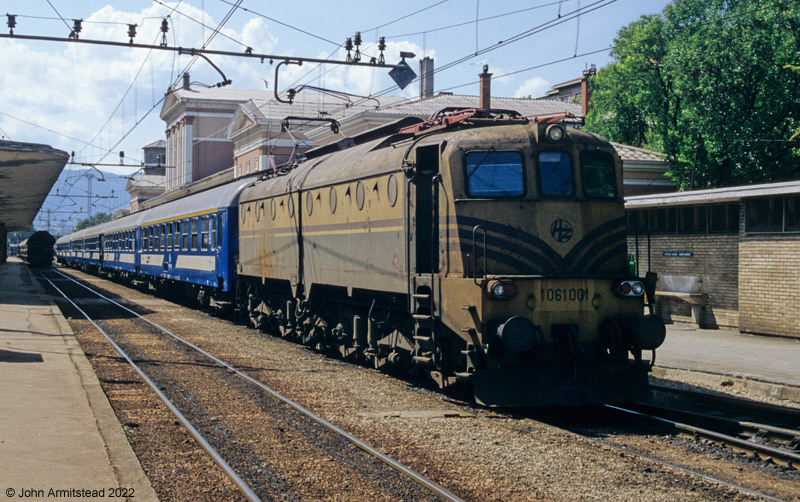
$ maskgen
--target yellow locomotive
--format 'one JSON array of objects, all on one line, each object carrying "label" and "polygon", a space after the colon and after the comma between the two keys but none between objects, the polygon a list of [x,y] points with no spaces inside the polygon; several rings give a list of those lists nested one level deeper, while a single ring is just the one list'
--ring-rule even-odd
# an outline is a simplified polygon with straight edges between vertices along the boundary
[{"label": "yellow locomotive", "polygon": [[664,341],[665,327],[659,318],[644,314],[644,294],[655,282],[638,280],[629,268],[622,191],[622,165],[611,144],[600,137],[570,127],[558,118],[529,119],[507,110],[446,109],[426,121],[410,118],[308,152],[305,159],[244,189],[239,200],[238,302],[257,326],[316,347],[338,351],[345,357],[428,374],[442,387],[462,382],[471,384],[477,402],[491,406],[571,405],[638,400],[647,395],[648,361],[642,359],[642,350],[654,350]]}]

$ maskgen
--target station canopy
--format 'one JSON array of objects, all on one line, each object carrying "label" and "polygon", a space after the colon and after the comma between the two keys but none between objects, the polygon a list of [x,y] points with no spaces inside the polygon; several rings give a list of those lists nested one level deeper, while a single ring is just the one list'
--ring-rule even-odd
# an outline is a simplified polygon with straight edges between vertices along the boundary
[{"label": "station canopy", "polygon": [[5,224],[5,231],[24,231],[29,229],[47,196],[69,159],[68,153],[46,145],[0,140],[0,224]]}]

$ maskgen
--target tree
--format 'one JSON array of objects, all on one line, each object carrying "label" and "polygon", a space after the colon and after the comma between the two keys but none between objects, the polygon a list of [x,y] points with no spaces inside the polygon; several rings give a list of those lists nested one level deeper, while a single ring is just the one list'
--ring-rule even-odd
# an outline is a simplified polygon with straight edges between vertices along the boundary
[{"label": "tree", "polygon": [[106,222],[112,220],[112,215],[109,213],[97,213],[89,218],[79,221],[75,226],[74,231],[76,231]]},{"label": "tree", "polygon": [[696,162],[694,188],[779,180],[800,177],[800,141],[789,140],[800,125],[800,75],[785,66],[797,63],[800,58],[800,3],[786,0],[676,0],[659,15],[644,16],[619,31],[612,52],[614,62],[590,80],[592,91],[591,109],[586,119],[586,128],[617,142],[646,147],[664,152],[673,164],[668,173],[681,189],[691,189],[693,166]]}]

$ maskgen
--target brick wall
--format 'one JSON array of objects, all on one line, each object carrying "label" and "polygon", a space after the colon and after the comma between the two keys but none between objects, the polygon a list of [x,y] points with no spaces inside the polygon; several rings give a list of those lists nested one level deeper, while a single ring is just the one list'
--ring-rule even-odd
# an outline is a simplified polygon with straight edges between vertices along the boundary
[{"label": "brick wall", "polygon": [[[710,235],[654,235],[651,239],[652,270],[661,275],[686,276],[703,277],[703,289],[708,295],[707,305],[702,309],[701,327],[739,327],[739,315],[739,234],[712,234]],[[694,322],[689,304],[677,298],[668,298],[658,301],[658,313],[668,322]],[[639,273],[643,277],[648,269],[647,248],[647,236],[639,236]],[[694,253],[691,257],[664,256],[665,252],[681,252]],[[629,253],[635,253],[635,239],[631,235],[628,240]]]},{"label": "brick wall", "polygon": [[800,324],[796,317],[800,279],[800,235],[794,234],[782,235],[748,235],[742,238],[740,245],[739,300],[739,331],[783,336],[800,337]]}]

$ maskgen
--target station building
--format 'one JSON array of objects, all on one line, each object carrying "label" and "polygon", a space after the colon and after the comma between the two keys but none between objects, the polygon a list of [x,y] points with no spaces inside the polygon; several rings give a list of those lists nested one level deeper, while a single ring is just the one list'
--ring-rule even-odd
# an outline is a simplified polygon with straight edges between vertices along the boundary
[{"label": "station building", "polygon": [[691,323],[704,327],[736,328],[742,332],[800,338],[800,326],[795,317],[800,288],[800,181],[787,182],[630,197],[626,198],[629,252],[635,255],[640,276],[650,269],[660,274],[656,296],[658,313],[668,322]]}]

